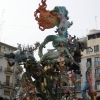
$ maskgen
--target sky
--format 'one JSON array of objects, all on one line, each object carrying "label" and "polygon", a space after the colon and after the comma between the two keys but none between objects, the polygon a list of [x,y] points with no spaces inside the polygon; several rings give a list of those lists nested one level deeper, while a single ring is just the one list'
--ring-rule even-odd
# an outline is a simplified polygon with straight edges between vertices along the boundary
[{"label": "sky", "polygon": [[[56,30],[56,27],[55,27],[51,29],[46,29],[45,31],[41,31],[38,27],[37,21],[35,20],[34,15],[35,10],[38,8],[38,4],[41,3],[41,0],[0,0],[0,42],[2,42],[16,47],[18,43],[28,45],[26,44],[32,45],[36,42],[39,41],[40,43],[44,40],[47,35],[54,35],[57,33],[53,32]],[[56,6],[65,6],[68,11],[69,21],[73,21],[73,25],[68,29],[69,34],[73,35],[72,36],[76,35],[78,37],[83,37],[87,35],[91,29],[100,29],[100,8],[100,0],[47,0],[46,2],[47,6],[47,10],[51,10]]]}]

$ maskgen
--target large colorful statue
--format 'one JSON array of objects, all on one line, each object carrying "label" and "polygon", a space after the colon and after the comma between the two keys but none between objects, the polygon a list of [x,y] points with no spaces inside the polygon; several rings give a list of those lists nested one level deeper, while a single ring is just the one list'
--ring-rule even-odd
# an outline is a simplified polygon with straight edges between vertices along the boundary
[{"label": "large colorful statue", "polygon": [[[57,30],[54,32],[58,34],[54,35],[49,35],[43,39],[45,40],[41,43],[36,42],[35,47],[26,46],[28,48],[22,47],[19,43],[18,50],[8,53],[4,53],[4,55],[7,59],[10,66],[13,66],[16,62],[16,65],[23,65],[26,70],[23,74],[20,72],[16,74],[17,76],[21,75],[20,80],[18,76],[17,79],[18,78],[16,83],[17,91],[15,96],[15,100],[64,100],[71,100],[76,99],[76,92],[75,85],[77,82],[75,75],[78,74],[81,76],[81,73],[79,64],[81,61],[81,56],[82,58],[81,51],[82,51],[87,48],[87,44],[85,40],[81,41],[75,36],[72,37],[68,32],[68,28],[70,28],[73,23],[74,22],[69,22],[68,14],[68,10],[63,6],[55,6],[54,9],[50,10],[46,10],[47,5],[46,4],[46,0],[41,0],[41,6],[39,3],[39,7],[34,13],[35,18],[38,23],[39,27],[40,30],[44,31],[45,29],[49,29],[55,27],[56,25]],[[90,85],[88,79],[87,81],[87,77],[89,70],[87,70],[86,75],[86,81],[85,85],[82,90],[82,94],[83,98],[86,98],[86,90]],[[54,49],[49,49],[44,55],[43,52],[43,48],[50,42],[52,42],[52,45]],[[38,54],[41,60],[37,61],[36,60],[33,53],[38,47]],[[13,62],[9,62],[11,61],[8,59],[13,59]],[[31,79],[34,78],[34,81]]]}]

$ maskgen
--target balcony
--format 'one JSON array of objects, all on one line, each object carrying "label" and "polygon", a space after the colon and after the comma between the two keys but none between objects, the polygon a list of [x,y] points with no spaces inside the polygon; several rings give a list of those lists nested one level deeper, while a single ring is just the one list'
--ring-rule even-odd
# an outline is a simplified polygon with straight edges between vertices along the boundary
[{"label": "balcony", "polygon": [[94,66],[100,66],[100,61],[94,61]]},{"label": "balcony", "polygon": [[13,84],[9,82],[3,82],[2,87],[8,88],[12,88],[13,86]]},{"label": "balcony", "polygon": [[100,92],[100,85],[95,85],[95,90],[99,90]]},{"label": "balcony", "polygon": [[8,74],[13,74],[14,72],[14,70],[13,69],[5,68],[4,72]]},{"label": "balcony", "polygon": [[94,77],[95,75],[95,78],[100,78],[100,73],[95,73]]}]

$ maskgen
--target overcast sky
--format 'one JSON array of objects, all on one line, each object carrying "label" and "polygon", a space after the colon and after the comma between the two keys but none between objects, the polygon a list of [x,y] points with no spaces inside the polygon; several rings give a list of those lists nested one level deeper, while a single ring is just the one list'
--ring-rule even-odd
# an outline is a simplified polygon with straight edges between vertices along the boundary
[{"label": "overcast sky", "polygon": [[[38,25],[36,20],[35,22],[34,13],[37,8],[38,8],[38,4],[41,3],[41,0],[0,0],[0,37],[0,41],[8,44],[13,46],[17,46],[17,43],[26,44],[26,45],[28,44],[32,45],[37,41],[42,42],[46,36],[51,34],[55,34],[56,27],[52,29],[48,29],[44,31],[39,30]],[[71,33],[72,37],[74,34],[78,37],[86,36],[89,30],[94,29],[100,29],[100,0],[47,0],[47,10],[51,10],[56,6],[65,6],[69,12],[69,21],[73,21],[74,23],[72,27],[68,29],[70,35]]]}]

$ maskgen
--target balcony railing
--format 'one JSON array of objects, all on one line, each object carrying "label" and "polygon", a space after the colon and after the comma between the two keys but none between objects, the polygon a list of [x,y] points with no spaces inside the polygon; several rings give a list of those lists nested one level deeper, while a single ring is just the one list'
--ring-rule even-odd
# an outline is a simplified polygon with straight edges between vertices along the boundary
[{"label": "balcony railing", "polygon": [[100,66],[100,61],[94,61],[94,66]]},{"label": "balcony railing", "polygon": [[13,84],[9,82],[3,82],[3,87],[13,87]]},{"label": "balcony railing", "polygon": [[95,85],[95,90],[100,90],[100,85]]},{"label": "balcony railing", "polygon": [[100,78],[100,73],[95,73],[95,78]]},{"label": "balcony railing", "polygon": [[5,68],[4,72],[5,71],[7,73],[13,73],[15,71],[12,69]]}]

